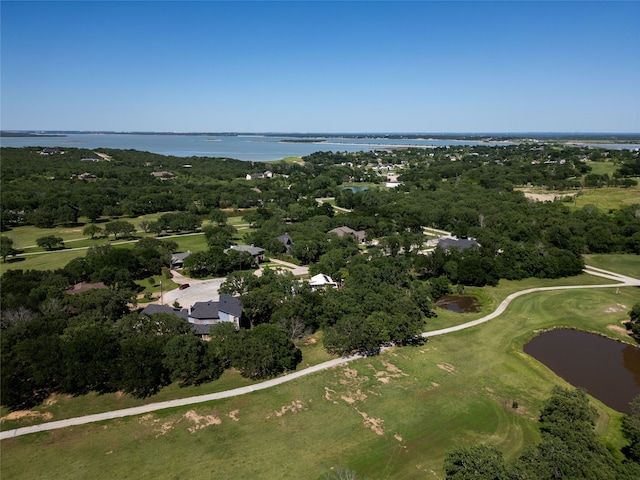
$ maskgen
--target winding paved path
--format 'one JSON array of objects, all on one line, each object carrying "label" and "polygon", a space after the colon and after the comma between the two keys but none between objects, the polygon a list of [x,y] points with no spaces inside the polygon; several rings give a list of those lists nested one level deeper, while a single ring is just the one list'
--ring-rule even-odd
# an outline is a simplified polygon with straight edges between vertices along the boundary
[{"label": "winding paved path", "polygon": [[[245,394],[273,387],[319,371],[340,365],[362,357],[362,355],[353,355],[332,360],[283,376],[252,385],[226,391],[150,404],[136,407],[56,421],[0,432],[0,440],[6,439],[33,433],[129,416],[138,415],[169,408],[191,405]],[[457,331],[475,326],[497,317],[503,313],[511,301],[520,296],[535,292],[558,290],[593,288],[616,288],[626,286],[635,286],[640,287],[640,280],[593,267],[586,266],[585,273],[615,281],[620,283],[606,284],[545,287],[533,288],[516,292],[506,297],[500,304],[495,311],[481,318],[456,326],[421,334],[426,338]]]}]

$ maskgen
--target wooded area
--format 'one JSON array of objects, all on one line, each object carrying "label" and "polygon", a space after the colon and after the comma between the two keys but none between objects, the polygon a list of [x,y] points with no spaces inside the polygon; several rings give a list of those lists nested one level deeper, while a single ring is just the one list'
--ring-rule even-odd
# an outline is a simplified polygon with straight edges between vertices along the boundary
[{"label": "wooded area", "polygon": [[[634,188],[640,169],[639,152],[533,144],[492,147],[456,147],[351,153],[318,152],[297,162],[253,163],[227,159],[167,157],[144,152],[115,150],[88,151],[72,149],[41,155],[36,148],[2,149],[2,258],[9,262],[17,253],[10,229],[29,224],[44,228],[56,225],[82,226],[86,237],[138,238],[133,249],[100,244],[57,271],[8,270],[2,277],[2,403],[14,408],[34,405],[52,392],[123,391],[140,396],[150,395],[169,382],[199,383],[216,379],[225,367],[234,366],[251,378],[265,378],[295,368],[301,358],[294,342],[308,334],[322,329],[325,347],[333,354],[374,353],[383,345],[415,342],[434,312],[433,301],[454,290],[463,291],[465,286],[496,285],[501,279],[556,278],[581,273],[584,253],[640,253],[640,205],[602,212],[595,204],[573,209],[571,201],[535,202],[528,199],[517,187],[560,189]],[[203,232],[209,248],[185,259],[185,272],[195,277],[228,276],[220,292],[241,297],[245,329],[230,332],[225,325],[214,327],[208,344],[195,337],[184,320],[136,312],[137,281],[165,273],[178,244],[162,236],[184,232]],[[311,275],[322,273],[336,280],[341,288],[313,289],[290,274],[267,269],[261,278],[253,275],[254,262],[246,253],[227,250],[239,233],[225,221],[229,214],[240,215],[252,226],[244,235],[244,243],[265,248],[267,256],[309,265]],[[436,247],[427,252],[425,227],[450,231],[460,239],[474,239],[475,246],[463,249]],[[108,288],[68,296],[66,290],[79,282],[103,282]],[[350,234],[339,236],[330,230],[344,226],[366,233],[364,242]],[[616,166],[613,175],[591,173],[594,161]],[[38,244],[45,248],[65,247],[58,238],[42,235]],[[159,213],[158,221],[135,224],[135,216]],[[273,177],[247,181],[246,174],[273,171]],[[384,187],[391,170],[401,183],[393,189]],[[286,234],[293,240],[288,249],[277,237]],[[329,201],[317,202],[317,198],[335,198],[336,210]]]}]

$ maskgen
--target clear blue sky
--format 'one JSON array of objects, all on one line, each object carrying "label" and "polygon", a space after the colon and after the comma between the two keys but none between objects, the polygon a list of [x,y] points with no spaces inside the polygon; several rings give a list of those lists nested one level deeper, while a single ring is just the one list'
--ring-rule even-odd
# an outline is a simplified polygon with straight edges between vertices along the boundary
[{"label": "clear blue sky", "polygon": [[121,2],[1,1],[0,129],[155,131],[364,132],[640,132],[640,2],[506,2],[256,2]]}]

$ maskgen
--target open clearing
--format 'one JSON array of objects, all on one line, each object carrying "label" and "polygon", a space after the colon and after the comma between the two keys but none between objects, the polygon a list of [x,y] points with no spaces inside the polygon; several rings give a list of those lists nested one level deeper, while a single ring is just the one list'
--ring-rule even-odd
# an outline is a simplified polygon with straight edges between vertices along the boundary
[{"label": "open clearing", "polygon": [[[637,287],[623,287],[617,295],[615,288],[533,293],[516,299],[502,316],[477,327],[428,340],[423,346],[390,349],[377,357],[366,358],[260,392],[194,406],[156,412],[146,422],[139,416],[36,434],[2,441],[2,474],[8,478],[209,478],[214,472],[217,479],[323,478],[332,468],[347,467],[368,478],[441,478],[444,454],[454,446],[486,442],[496,445],[508,458],[518,454],[523,446],[538,439],[536,419],[540,404],[554,384],[565,384],[551,371],[522,352],[522,346],[537,330],[557,326],[572,326],[624,339],[625,332],[608,328],[622,323],[632,305],[640,300]],[[616,430],[620,415],[594,401],[601,414],[599,430],[615,449],[621,445]],[[626,257],[631,268],[640,271],[636,257]],[[529,288],[530,280],[519,286],[507,284],[507,290]],[[496,293],[489,296],[503,299],[507,292]]]}]

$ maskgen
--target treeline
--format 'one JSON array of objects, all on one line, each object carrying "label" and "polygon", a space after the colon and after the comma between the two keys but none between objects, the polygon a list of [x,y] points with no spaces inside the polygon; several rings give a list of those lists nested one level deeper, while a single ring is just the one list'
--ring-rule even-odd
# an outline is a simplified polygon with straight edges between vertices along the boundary
[{"label": "treeline", "polygon": [[[139,397],[152,395],[174,380],[184,386],[216,380],[226,368],[234,367],[243,375],[255,379],[273,376],[288,370],[294,370],[302,357],[285,328],[276,324],[257,325],[249,330],[237,331],[231,323],[211,327],[211,342],[205,342],[197,337],[186,320],[171,314],[147,315],[134,311],[138,287],[134,281],[165,273],[176,242],[147,237],[140,240],[130,249],[107,246],[91,247],[86,256],[75,259],[57,271],[9,270],[3,274],[0,296],[1,322],[0,355],[3,368],[0,373],[0,402],[11,408],[26,408],[37,404],[54,392],[78,395],[93,391],[104,393],[120,390]],[[81,281],[102,282],[109,287],[92,289],[81,293],[67,294],[69,287]]]},{"label": "treeline", "polygon": [[119,248],[108,245],[91,247],[85,256],[73,259],[64,268],[53,271],[18,270],[8,270],[1,276],[2,288],[0,295],[0,308],[3,313],[2,317],[3,325],[6,319],[10,318],[13,310],[23,308],[32,312],[39,312],[44,302],[60,302],[68,297],[64,292],[79,282],[103,283],[114,291],[127,292],[133,295],[140,289],[134,280],[141,280],[167,271],[170,264],[171,254],[177,247],[176,242],[149,238],[140,239],[132,248]]},{"label": "treeline", "polygon": [[234,367],[244,376],[255,379],[266,378],[295,368],[301,360],[301,352],[293,344],[284,329],[276,325],[261,325],[249,330],[237,331],[232,324],[219,324],[211,328],[211,342],[204,342],[193,333],[188,322],[172,314],[155,314],[129,313],[126,302],[131,300],[118,291],[93,290],[74,296],[60,303],[50,302],[36,315],[26,310],[11,312],[10,326],[2,330],[1,347],[2,361],[0,403],[13,409],[28,408],[38,404],[54,392],[79,395],[94,391],[100,393],[123,391],[137,397],[148,397],[173,381],[183,386],[199,384],[215,380],[229,367]]},{"label": "treeline", "polygon": [[445,286],[434,287],[429,283],[419,282],[406,275],[406,264],[398,259],[379,255],[375,259],[359,256],[352,267],[353,274],[345,278],[340,289],[333,288],[312,290],[306,281],[302,283],[289,272],[266,269],[261,277],[257,277],[250,272],[235,272],[229,275],[221,287],[219,292],[239,296],[243,307],[243,315],[249,327],[266,324],[278,325],[287,331],[291,339],[301,338],[320,329],[324,331],[323,344],[329,352],[341,355],[356,353],[376,353],[384,344],[407,344],[421,341],[419,335],[424,329],[426,319],[434,315],[432,299],[447,291],[449,284],[445,280]]},{"label": "treeline", "polygon": [[[374,167],[381,165],[403,165],[401,181],[435,189],[442,180],[473,183],[486,188],[511,189],[516,186],[533,185],[552,189],[633,185],[637,182],[632,177],[640,174],[638,152],[524,144],[500,147],[455,147],[350,153],[319,152],[304,158],[304,164],[278,162],[270,164],[215,158],[180,158],[130,150],[97,149],[105,158],[90,150],[76,149],[41,155],[38,148],[2,148],[1,206],[0,219],[4,230],[13,226],[30,224],[42,227],[74,223],[82,216],[94,222],[103,217],[137,216],[157,212],[182,211],[205,216],[214,208],[248,208],[272,203],[286,209],[305,198],[336,196],[344,182],[384,183],[384,179]],[[586,161],[610,161],[619,168],[613,175],[594,175]],[[265,172],[268,168],[277,174],[274,178],[246,181],[246,173]]]},{"label": "treeline", "polygon": [[[228,275],[221,292],[239,296],[243,309],[243,329],[223,341],[215,335],[209,344],[198,343],[184,320],[148,319],[130,311],[136,289],[135,281],[165,272],[177,244],[147,236],[130,248],[99,246],[55,272],[9,270],[2,276],[2,402],[14,406],[36,401],[52,391],[73,392],[123,390],[136,395],[149,395],[170,381],[200,382],[215,378],[222,367],[234,366],[253,379],[294,368],[300,358],[292,341],[322,329],[324,346],[333,354],[374,353],[384,345],[417,342],[437,298],[469,286],[496,285],[500,279],[551,278],[579,274],[583,267],[582,253],[640,252],[640,208],[636,205],[605,213],[590,205],[575,211],[562,202],[532,203],[512,187],[516,181],[550,185],[557,181],[585,180],[590,171],[584,160],[606,160],[633,167],[639,153],[539,146],[505,147],[465,147],[348,154],[325,152],[306,157],[303,163],[254,164],[220,159],[179,159],[140,152],[100,150],[112,159],[81,162],[94,152],[76,150],[41,157],[35,149],[3,149],[2,182],[3,222],[26,223],[30,215],[67,208],[93,219],[82,205],[86,194],[101,202],[94,219],[139,211],[165,211],[159,220],[139,227],[155,234],[198,229],[206,217],[213,223],[203,229],[209,250],[194,253],[184,261],[188,272],[193,276]],[[243,241],[266,249],[269,255],[308,265],[311,273],[330,275],[340,287],[315,290],[289,273],[266,270],[261,278],[253,275],[254,262],[246,252],[225,251],[238,235],[219,208],[253,206],[243,217],[253,227]],[[347,181],[382,182],[376,167],[394,163],[404,183],[395,189],[371,189],[355,193],[340,186]],[[447,230],[462,238],[475,238],[477,246],[460,250],[426,245],[425,226]],[[110,288],[71,296],[63,292],[78,281],[103,282]],[[276,177],[247,182],[244,173],[272,168]],[[365,233],[364,244],[348,233],[342,236],[329,231],[342,225]],[[336,214],[330,203],[319,203],[316,197],[333,195],[344,213]],[[85,166],[97,180],[81,180],[71,175]],[[152,171],[176,171],[164,181],[151,175]],[[122,234],[123,229],[105,228],[124,219],[107,223],[101,233]],[[97,357],[83,350],[76,342],[94,346]],[[286,246],[276,238],[288,233],[294,243]],[[13,247],[2,237],[2,256]],[[179,352],[191,352],[191,357],[175,359]],[[234,347],[229,351],[214,350],[222,344]],[[80,362],[93,370],[84,374]]]},{"label": "treeline", "polygon": [[622,424],[623,433],[629,444],[622,450],[623,460],[597,436],[594,429],[598,416],[594,407],[590,405],[586,395],[583,390],[569,390],[554,386],[552,394],[545,402],[539,416],[541,439],[540,443],[529,447],[516,459],[505,463],[501,451],[490,445],[456,448],[445,457],[446,480],[541,480],[552,479],[611,480],[636,479],[640,477],[640,396],[632,402],[632,413],[624,418]]},{"label": "treeline", "polygon": [[[22,148],[2,148],[1,213],[2,229],[29,224],[44,228],[56,225],[77,223],[80,216],[94,222],[103,217],[137,216],[156,212],[181,211],[196,213],[208,213],[211,208],[237,207],[242,208],[257,205],[258,195],[244,179],[247,172],[267,167],[263,164],[229,159],[195,157],[183,158],[166,156],[131,150],[98,149],[99,152],[109,156],[110,161],[98,156],[93,150],[71,149],[45,155],[39,154],[40,148],[26,147]],[[170,176],[153,176],[168,171]]]}]

